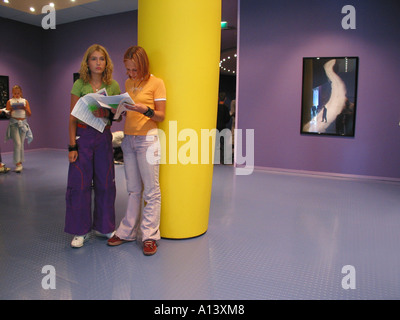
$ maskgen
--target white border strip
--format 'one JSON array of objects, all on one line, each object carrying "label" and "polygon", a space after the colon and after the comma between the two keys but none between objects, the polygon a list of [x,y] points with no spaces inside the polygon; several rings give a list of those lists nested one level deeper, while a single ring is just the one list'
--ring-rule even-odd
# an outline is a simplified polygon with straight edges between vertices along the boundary
[{"label": "white border strip", "polygon": [[255,166],[254,169],[255,171],[272,173],[283,174],[287,174],[309,176],[313,177],[326,178],[334,178],[348,180],[357,180],[370,181],[385,182],[400,183],[400,178],[373,176],[362,175],[346,174],[325,172],[311,171],[290,169],[286,169],[269,167],[265,167]]}]

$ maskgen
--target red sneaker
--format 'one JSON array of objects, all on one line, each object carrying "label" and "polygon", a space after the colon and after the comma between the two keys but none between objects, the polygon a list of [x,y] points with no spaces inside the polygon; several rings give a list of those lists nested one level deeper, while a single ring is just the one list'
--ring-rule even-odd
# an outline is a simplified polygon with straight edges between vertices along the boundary
[{"label": "red sneaker", "polygon": [[128,240],[124,240],[119,238],[118,236],[114,234],[109,240],[108,238],[107,244],[111,246],[117,246],[122,244],[123,243],[128,242]]},{"label": "red sneaker", "polygon": [[147,240],[143,242],[143,251],[144,255],[151,256],[149,255],[154,255],[157,251],[157,246],[156,241],[152,240]]}]

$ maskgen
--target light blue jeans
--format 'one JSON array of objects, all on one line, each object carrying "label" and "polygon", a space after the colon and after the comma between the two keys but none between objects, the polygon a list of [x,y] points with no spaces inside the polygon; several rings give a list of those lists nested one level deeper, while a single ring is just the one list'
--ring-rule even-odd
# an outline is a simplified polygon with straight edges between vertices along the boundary
[{"label": "light blue jeans", "polygon": [[20,127],[18,123],[17,123],[10,125],[10,130],[12,141],[13,139],[14,147],[13,158],[14,164],[21,163],[25,162],[24,155],[24,143],[26,136],[26,131]]},{"label": "light blue jeans", "polygon": [[128,195],[128,201],[126,213],[115,234],[122,239],[129,240],[137,240],[139,228],[140,229],[142,242],[150,239],[156,241],[160,239],[159,225],[160,223],[161,195],[159,181],[160,146],[158,136],[145,136],[125,135],[121,145],[123,152],[126,179]]}]

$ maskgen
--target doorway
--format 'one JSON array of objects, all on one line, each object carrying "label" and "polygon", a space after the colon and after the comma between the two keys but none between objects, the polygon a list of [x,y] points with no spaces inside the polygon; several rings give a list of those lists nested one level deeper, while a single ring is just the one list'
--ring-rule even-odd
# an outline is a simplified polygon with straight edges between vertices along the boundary
[{"label": "doorway", "polygon": [[238,6],[239,0],[235,1],[229,0],[222,0],[221,29],[221,50],[220,67],[219,90],[220,93],[224,93],[226,98],[225,103],[228,108],[230,116],[229,120],[226,124],[226,128],[232,131],[229,140],[231,141],[226,141],[227,145],[232,146],[232,156],[229,164],[235,164],[234,153],[234,130],[236,126],[236,85],[237,81],[236,77],[237,61],[237,37],[238,15]]}]

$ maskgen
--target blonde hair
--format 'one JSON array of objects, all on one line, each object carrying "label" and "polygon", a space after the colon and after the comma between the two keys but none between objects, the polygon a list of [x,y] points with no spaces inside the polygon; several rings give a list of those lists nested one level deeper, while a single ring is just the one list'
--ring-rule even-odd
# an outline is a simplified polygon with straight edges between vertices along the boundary
[{"label": "blonde hair", "polygon": [[102,76],[102,81],[108,85],[112,82],[113,65],[112,61],[106,49],[102,46],[98,44],[94,44],[88,48],[84,55],[81,63],[80,72],[80,78],[86,83],[90,81],[91,76],[90,71],[88,65],[88,61],[90,57],[95,51],[99,51],[100,52],[104,55],[106,62],[106,66]]},{"label": "blonde hair", "polygon": [[17,85],[14,85],[12,88],[12,92],[17,89],[18,90],[20,90],[21,92],[21,96],[22,98],[22,90],[21,86]]},{"label": "blonde hair", "polygon": [[132,46],[127,49],[127,50],[124,55],[124,61],[128,60],[132,60],[135,64],[137,68],[137,72],[139,80],[140,79],[147,80],[150,78],[149,61],[146,51],[142,47],[138,46]]}]

